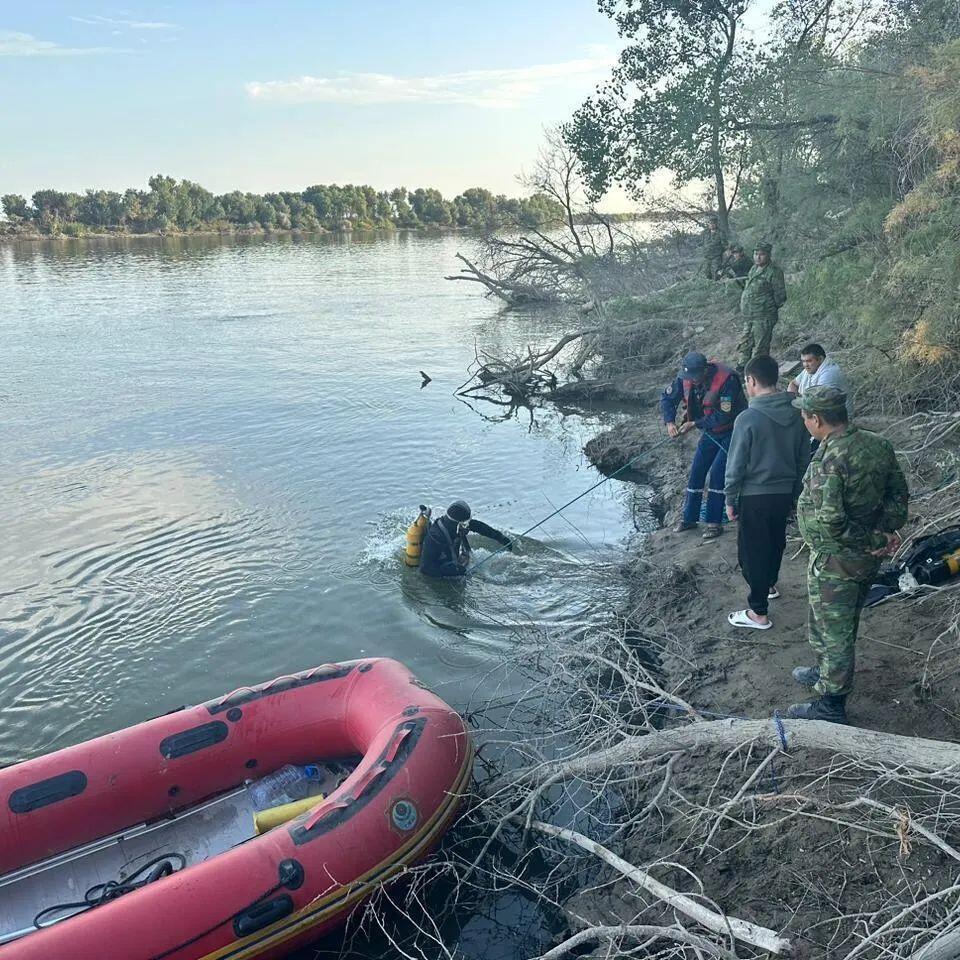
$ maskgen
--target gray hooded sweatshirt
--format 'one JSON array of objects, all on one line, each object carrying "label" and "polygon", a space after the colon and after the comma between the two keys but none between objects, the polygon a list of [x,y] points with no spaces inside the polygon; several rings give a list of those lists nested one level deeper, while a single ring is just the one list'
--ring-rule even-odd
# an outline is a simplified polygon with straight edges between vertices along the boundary
[{"label": "gray hooded sweatshirt", "polygon": [[729,449],[725,474],[725,491],[727,503],[733,505],[743,496],[790,493],[796,498],[801,491],[803,478],[810,456],[810,439],[798,410],[792,406],[794,395],[787,393],[776,393],[750,398],[748,408],[736,419]]}]

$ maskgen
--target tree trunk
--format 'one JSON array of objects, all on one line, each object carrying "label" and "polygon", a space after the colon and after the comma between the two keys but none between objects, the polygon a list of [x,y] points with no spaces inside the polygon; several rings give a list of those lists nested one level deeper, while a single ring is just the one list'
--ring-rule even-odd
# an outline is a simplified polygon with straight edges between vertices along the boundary
[{"label": "tree trunk", "polygon": [[717,213],[719,228],[724,237],[730,238],[729,221],[729,211],[726,195],[721,146],[722,104],[722,85],[733,56],[736,34],[737,20],[727,12],[723,19],[725,20],[724,29],[727,41],[725,49],[715,68],[712,87],[711,148],[711,162],[713,167],[717,204]]},{"label": "tree trunk", "polygon": [[960,744],[886,733],[822,721],[765,719],[761,720],[724,720],[697,722],[640,736],[626,737],[616,745],[580,758],[541,765],[521,772],[520,777],[539,782],[551,777],[568,778],[587,776],[664,754],[700,748],[717,747],[729,749],[755,742],[772,748],[782,743],[780,733],[782,728],[788,751],[795,748],[826,751],[866,762],[936,772],[960,765]]}]

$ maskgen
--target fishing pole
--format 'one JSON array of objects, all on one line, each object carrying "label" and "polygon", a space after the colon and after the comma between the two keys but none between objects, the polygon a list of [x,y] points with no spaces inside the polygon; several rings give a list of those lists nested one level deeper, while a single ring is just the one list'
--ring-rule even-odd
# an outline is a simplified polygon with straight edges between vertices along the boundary
[{"label": "fishing pole", "polygon": [[[667,443],[671,442],[676,438],[668,436],[634,457],[615,471],[600,480],[557,509],[534,525],[525,530],[514,539],[522,538],[562,512],[577,501],[627,469],[641,459]],[[466,575],[470,576],[486,562],[507,548],[507,545],[502,545],[468,570]]]}]

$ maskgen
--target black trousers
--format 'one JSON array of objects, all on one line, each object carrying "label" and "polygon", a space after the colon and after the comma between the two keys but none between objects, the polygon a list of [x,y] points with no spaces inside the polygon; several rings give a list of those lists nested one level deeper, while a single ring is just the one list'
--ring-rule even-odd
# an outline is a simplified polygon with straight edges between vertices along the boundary
[{"label": "black trousers", "polygon": [[793,496],[789,493],[742,496],[739,503],[738,556],[744,578],[749,586],[748,607],[757,614],[766,615],[768,611],[768,594],[770,589],[778,580],[782,558],[786,543],[786,528],[787,518],[793,507]]}]

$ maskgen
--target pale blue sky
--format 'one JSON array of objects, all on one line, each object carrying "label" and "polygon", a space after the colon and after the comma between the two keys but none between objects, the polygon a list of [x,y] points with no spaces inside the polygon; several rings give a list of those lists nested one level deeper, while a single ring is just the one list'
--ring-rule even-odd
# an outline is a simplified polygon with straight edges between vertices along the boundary
[{"label": "pale blue sky", "polygon": [[318,182],[369,183],[379,188],[432,185],[450,196],[473,184],[516,194],[515,174],[534,160],[544,126],[563,121],[606,73],[618,43],[615,29],[590,0],[353,0],[272,0],[268,2],[173,2],[138,5],[40,1],[0,4],[0,192],[31,193],[39,187],[71,188],[144,186],[149,175],[160,172],[197,181],[215,191],[297,189]]}]

